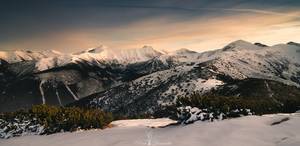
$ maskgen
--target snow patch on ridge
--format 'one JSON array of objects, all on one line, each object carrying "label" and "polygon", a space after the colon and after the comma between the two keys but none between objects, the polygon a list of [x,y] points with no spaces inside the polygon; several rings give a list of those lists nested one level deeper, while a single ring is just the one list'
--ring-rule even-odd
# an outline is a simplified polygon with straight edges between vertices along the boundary
[{"label": "snow patch on ridge", "polygon": [[201,79],[197,79],[195,83],[196,88],[193,90],[198,91],[202,90],[206,91],[211,90],[211,89],[224,84],[222,81],[215,79],[211,79],[205,80]]}]

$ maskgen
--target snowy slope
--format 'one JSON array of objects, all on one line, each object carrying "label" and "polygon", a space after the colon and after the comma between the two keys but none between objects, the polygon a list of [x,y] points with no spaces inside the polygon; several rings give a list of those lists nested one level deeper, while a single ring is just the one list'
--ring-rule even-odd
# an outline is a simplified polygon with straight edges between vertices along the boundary
[{"label": "snowy slope", "polygon": [[[159,60],[165,64],[171,64],[174,66],[161,71],[156,71],[120,85],[109,89],[105,92],[98,93],[88,97],[85,100],[75,104],[76,105],[80,104],[85,106],[98,107],[110,112],[128,115],[143,114],[152,114],[162,106],[173,104],[178,97],[187,97],[194,93],[205,94],[210,93],[221,86],[228,90],[227,85],[234,81],[233,85],[238,86],[237,82],[247,79],[255,79],[272,80],[278,82],[278,86],[285,87],[279,83],[300,87],[299,46],[287,44],[282,44],[269,47],[261,45],[257,45],[244,41],[240,40],[231,43],[222,49],[203,53],[199,53],[183,49],[177,51],[164,54],[153,60]],[[239,95],[238,91],[236,94],[225,93],[229,95]],[[271,89],[269,94],[275,94]],[[245,92],[244,95],[251,95]],[[221,95],[226,92],[222,91]],[[234,92],[236,90],[230,90],[230,91]],[[275,91],[276,93],[281,91]]]},{"label": "snowy slope", "polygon": [[189,63],[197,64],[210,61],[210,67],[213,71],[230,76],[235,79],[256,78],[275,80],[286,84],[300,86],[300,45],[296,43],[291,42],[287,44],[280,44],[272,46],[256,45],[242,40],[238,40],[229,44],[222,49],[200,53],[189,51],[185,49],[180,50],[173,52],[165,54],[159,57],[161,60],[165,60],[169,59],[180,64],[191,64]]},{"label": "snowy slope", "polygon": [[[0,145],[27,146],[29,145],[34,146],[71,146],[69,145],[78,146],[86,145],[93,146],[144,146],[157,146],[161,145],[180,146],[197,146],[201,145],[210,146],[254,146],[298,146],[300,143],[300,127],[299,125],[300,119],[299,115],[282,115],[277,115],[255,116],[250,116],[216,122],[198,122],[185,126],[174,126],[165,128],[153,129],[142,126],[130,127],[119,127],[102,130],[95,130],[67,133],[61,133],[45,136],[29,136],[19,137],[3,140],[5,139],[0,140]],[[281,123],[279,122],[288,117],[288,120]],[[272,123],[278,123],[273,126]]]},{"label": "snowy slope", "polygon": [[149,46],[145,46],[141,48],[133,49],[122,49],[108,48],[104,46],[100,46],[100,47],[89,49],[83,52],[79,53],[73,55],[73,60],[85,60],[87,61],[102,60],[106,61],[111,62],[115,61],[119,63],[126,64],[140,62],[149,60],[161,55],[163,54]]},{"label": "snowy slope", "polygon": [[32,51],[19,50],[15,51],[0,51],[0,59],[5,61],[9,63],[16,63],[26,61],[33,61],[37,70],[38,71],[42,71],[53,68],[54,67],[61,66],[65,65],[71,61],[70,56],[54,50],[38,51]]},{"label": "snowy slope", "polygon": [[63,66],[68,64],[72,62],[72,57],[68,55],[59,55],[61,56],[48,57],[39,59],[36,63],[35,66],[38,71],[43,71],[54,68]]},{"label": "snowy slope", "polygon": [[59,60],[48,60],[48,58],[44,58],[40,60],[40,67],[47,70],[37,71],[34,61],[29,61],[21,62],[0,66],[0,92],[1,102],[0,111],[13,111],[22,108],[27,108],[34,104],[39,104],[44,103],[54,105],[64,105],[76,100],[90,95],[96,93],[104,91],[114,86],[122,84],[148,74],[161,70],[167,69],[170,67],[157,60],[151,60],[134,64],[130,64],[125,66],[121,64],[114,64],[103,62],[89,62],[83,61],[64,65],[59,67],[52,68],[49,66],[69,61],[65,59]]},{"label": "snowy slope", "polygon": [[199,60],[200,58],[199,57],[200,53],[183,48],[181,49],[169,52],[167,52],[164,54],[160,56],[159,55],[159,59],[163,60],[167,60],[169,59],[178,63],[184,63],[193,62],[197,62],[201,61]]},{"label": "snowy slope", "polygon": [[272,46],[267,46],[259,44],[258,43],[254,44],[242,40],[238,40],[229,44],[222,49],[200,53],[190,51],[186,49],[182,49],[164,54],[159,57],[160,61],[166,62],[170,60],[175,64],[181,65],[184,64],[197,64],[210,61],[210,67],[213,71],[230,76],[235,79],[255,78],[268,79],[277,81],[282,82],[286,84],[298,86],[300,85],[300,45],[296,43],[291,42],[287,44],[280,44]]},{"label": "snowy slope", "polygon": [[[58,90],[58,94],[64,94],[71,99],[81,98],[89,96],[87,104],[92,104],[107,109],[116,108],[123,108],[118,105],[121,101],[125,107],[130,105],[135,106],[147,102],[147,106],[150,111],[156,108],[151,105],[165,105],[172,104],[177,97],[184,96],[188,96],[196,92],[204,94],[220,86],[228,84],[228,80],[241,80],[249,78],[255,78],[272,80],[294,86],[300,86],[300,45],[296,43],[280,44],[272,46],[267,46],[260,44],[253,44],[242,40],[238,40],[229,44],[222,49],[200,53],[184,49],[177,50],[173,52],[164,52],[158,51],[148,46],[137,49],[113,49],[102,46],[73,54],[63,54],[53,51],[43,53],[23,51],[15,52],[9,60],[13,60],[18,61],[27,59],[32,61],[14,63],[6,66],[0,66],[0,83],[2,97],[16,99],[23,97],[36,97],[41,98],[43,92],[50,97],[58,97],[55,90]],[[0,52],[0,57],[5,58],[10,55],[6,52]],[[25,89],[19,88],[18,84],[23,84]],[[25,84],[35,87],[29,90]],[[134,109],[140,111],[146,109],[141,106],[141,109]],[[19,92],[13,92],[18,89],[22,90]],[[11,91],[9,95],[8,92],[9,87]],[[90,97],[93,93],[96,96]],[[39,103],[36,99],[34,103]]]},{"label": "snowy slope", "polygon": [[269,47],[260,47],[244,41],[236,41],[223,48],[223,53],[217,52],[216,58],[212,64],[217,71],[238,79],[253,78],[258,78],[274,80],[282,82],[288,84],[295,85],[299,86],[300,80],[299,81],[300,65],[300,47],[293,45],[282,44]]},{"label": "snowy slope", "polygon": [[214,60],[213,66],[221,73],[223,73],[239,79],[243,79],[248,77],[272,79],[290,84],[294,84],[298,82],[295,78],[299,72],[300,52],[300,46],[296,43],[280,44],[272,46],[255,45],[245,41],[239,40],[229,44],[222,49],[208,52],[199,53],[186,49],[182,49],[171,52],[166,52],[158,51],[149,46],[144,46],[143,48],[133,49],[123,49],[109,48],[102,46],[95,48],[89,49],[85,51],[73,54],[62,54],[56,51],[30,52],[32,51],[0,52],[0,58],[9,62],[16,62],[24,60],[37,60],[36,67],[38,71],[43,71],[49,69],[66,65],[70,63],[80,63],[85,62],[94,65],[101,65],[101,63],[115,63],[124,65],[147,61],[154,59],[160,60],[166,64],[170,64],[170,63],[179,65],[191,63],[200,63],[212,60]]},{"label": "snowy slope", "polygon": [[[9,51],[0,51],[0,59],[1,59],[9,63],[14,63],[24,61],[28,61],[30,60],[37,61],[36,65],[37,71],[43,71],[57,67],[61,67],[70,63],[76,63],[84,61],[93,64],[96,62],[110,62],[122,64],[128,64],[146,61],[162,55],[163,53],[154,49],[149,46],[145,46],[141,48],[131,49],[124,49],[108,48],[104,46],[93,48],[82,52],[71,54],[64,54],[54,50],[36,52],[34,51],[28,51],[20,50],[11,52]],[[98,63],[94,65],[99,65]]]},{"label": "snowy slope", "polygon": [[102,66],[103,63],[109,64],[111,63],[124,65],[147,61],[159,56],[163,54],[161,52],[156,50],[149,46],[145,46],[141,48],[131,49],[124,49],[108,48],[104,46],[99,46],[101,47],[92,48],[78,53],[70,54],[63,54],[59,56],[56,56],[44,58],[40,59],[36,64],[36,67],[38,71],[44,71],[50,69],[60,67],[69,64],[73,63],[78,64],[83,63],[95,66]]},{"label": "snowy slope", "polygon": [[131,81],[109,89],[104,92],[97,93],[90,96],[84,99],[73,104],[83,106],[98,107],[106,111],[129,116],[142,114],[152,114],[160,109],[161,106],[172,104],[175,102],[177,97],[185,97],[190,95],[196,92],[203,94],[219,86],[224,84],[224,82],[218,79],[216,73],[212,72],[206,68],[201,68],[201,65],[197,64],[193,65],[183,65],[173,68],[155,72],[148,75],[143,76]]},{"label": "snowy slope", "polygon": [[0,59],[4,60],[10,63],[14,63],[16,62],[32,60],[36,61],[42,59],[42,58],[55,57],[63,55],[63,54],[59,52],[54,50],[50,50],[37,52],[33,51],[18,50],[16,51],[0,51]]}]

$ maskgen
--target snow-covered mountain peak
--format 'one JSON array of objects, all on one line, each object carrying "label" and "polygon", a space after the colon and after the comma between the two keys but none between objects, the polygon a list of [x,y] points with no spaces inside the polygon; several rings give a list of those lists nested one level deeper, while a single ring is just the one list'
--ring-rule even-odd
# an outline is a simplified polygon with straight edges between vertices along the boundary
[{"label": "snow-covered mountain peak", "polygon": [[[73,96],[74,100],[91,95],[88,99],[86,103],[90,105],[100,107],[106,110],[114,110],[123,107],[128,107],[129,111],[140,111],[140,106],[146,110],[141,112],[153,111],[161,105],[167,105],[174,102],[177,97],[184,97],[196,92],[203,93],[207,93],[222,86],[228,86],[238,81],[239,82],[250,78],[275,81],[289,85],[300,87],[300,47],[292,44],[280,44],[267,47],[263,47],[244,41],[239,40],[231,43],[223,49],[215,50],[199,53],[184,49],[177,50],[172,53],[168,52],[158,51],[149,46],[145,46],[141,48],[131,49],[108,48],[103,46],[96,47],[76,54],[68,54],[50,57],[48,54],[39,60],[12,64],[3,61],[3,68],[9,70],[4,72],[3,81],[0,78],[0,85],[6,85],[12,81],[18,80],[10,85],[12,90],[5,88],[4,92],[19,90],[19,81],[27,85],[34,85],[35,89],[21,89],[25,95],[34,99],[38,96],[42,96],[42,101],[50,96],[67,97]],[[23,58],[30,56],[37,56],[35,52],[25,51],[21,51],[12,53]],[[6,57],[10,55],[6,52],[0,52],[0,56]],[[18,93],[10,92],[7,97],[13,97]],[[34,95],[29,95],[29,91],[33,91]],[[270,88],[270,93],[277,89]],[[11,76],[15,76],[14,78],[10,79]],[[223,92],[228,88],[224,88]]]},{"label": "snow-covered mountain peak", "polygon": [[5,60],[6,60],[7,56],[7,52],[4,51],[0,51],[0,59]]},{"label": "snow-covered mountain peak", "polygon": [[86,53],[100,53],[104,51],[106,49],[108,49],[108,47],[103,45],[100,45],[100,46],[89,48],[82,51],[71,53],[71,55],[78,55]]},{"label": "snow-covered mountain peak", "polygon": [[159,56],[163,54],[149,46],[145,46],[141,48],[129,49],[110,48],[102,46],[96,48],[87,50],[80,54],[73,55],[76,61],[78,59],[89,61],[91,60],[102,61],[116,61],[120,63],[126,64],[140,62],[148,60]]},{"label": "snow-covered mountain peak", "polygon": [[244,40],[238,40],[234,41],[228,44],[231,45],[243,46],[248,45],[254,45],[252,43]]},{"label": "snow-covered mountain peak", "polygon": [[104,50],[108,48],[109,47],[103,46],[105,45],[101,45],[95,48],[92,48],[88,49],[82,53],[86,52],[84,53],[100,53],[104,51]]},{"label": "snow-covered mountain peak", "polygon": [[181,48],[181,49],[176,50],[172,52],[170,52],[170,54],[174,55],[178,55],[189,54],[193,54],[198,52],[196,52],[185,48]]},{"label": "snow-covered mountain peak", "polygon": [[43,58],[53,57],[57,57],[62,55],[64,54],[54,50],[36,51],[22,50],[17,50],[15,51],[0,51],[0,59],[4,60],[10,63],[12,63],[22,61],[34,60],[37,61]]},{"label": "snow-covered mountain peak", "polygon": [[295,46],[300,47],[300,43],[292,42],[293,41],[289,42],[286,44]]},{"label": "snow-covered mountain peak", "polygon": [[222,49],[224,51],[231,51],[236,50],[234,51],[243,50],[251,50],[260,49],[263,47],[256,45],[252,44],[252,43],[242,40],[239,40],[235,41],[229,44]]},{"label": "snow-covered mountain peak", "polygon": [[63,53],[60,52],[56,50],[49,50],[53,53],[62,55]]},{"label": "snow-covered mountain peak", "polygon": [[177,64],[185,63],[198,62],[202,60],[199,60],[199,56],[202,54],[185,48],[183,48],[181,49],[169,52],[168,51],[162,52],[162,55],[158,57],[162,62],[167,63],[168,60],[172,60],[174,64],[178,63]]},{"label": "snow-covered mountain peak", "polygon": [[150,50],[154,50],[155,49],[151,46],[145,45],[140,49]]},{"label": "snow-covered mountain peak", "polygon": [[260,47],[270,47],[268,45],[257,42],[253,44],[256,45]]}]

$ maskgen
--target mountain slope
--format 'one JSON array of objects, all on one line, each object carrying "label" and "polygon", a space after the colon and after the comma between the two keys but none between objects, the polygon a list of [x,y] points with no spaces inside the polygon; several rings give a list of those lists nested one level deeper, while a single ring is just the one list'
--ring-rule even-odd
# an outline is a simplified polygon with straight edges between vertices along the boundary
[{"label": "mountain slope", "polygon": [[42,51],[38,52],[30,51],[20,50],[16,50],[18,51],[11,51],[13,52],[7,51],[9,52],[1,51],[0,52],[0,58],[1,60],[5,60],[6,62],[13,63],[23,61],[35,60],[35,61],[39,60],[43,58],[52,57],[56,57],[61,55],[63,54],[59,52],[54,50]]},{"label": "mountain slope", "polygon": [[[74,105],[98,107],[108,111],[117,112],[127,115],[145,113],[153,113],[162,106],[173,104],[177,97],[188,96],[196,92],[202,94],[210,93],[215,90],[224,89],[231,84],[251,78],[259,79],[269,82],[269,80],[276,82],[281,86],[300,86],[300,46],[296,43],[281,44],[273,46],[253,44],[245,41],[239,40],[229,44],[222,49],[207,52],[199,53],[185,49],[181,49],[173,52],[168,53],[157,51],[150,47],[130,50],[108,49],[104,47],[100,47],[73,54],[64,54],[51,56],[39,59],[32,59],[15,62],[10,62],[6,60],[1,60],[0,71],[0,91],[1,106],[0,111],[11,111],[17,108],[28,107],[33,104],[48,103],[46,104],[64,105],[75,101],[79,99]],[[237,95],[234,91],[227,95]]]},{"label": "mountain slope", "polygon": [[72,63],[59,67],[37,72],[35,69],[35,65],[33,61],[25,61],[1,66],[0,83],[0,98],[2,106],[0,107],[0,111],[13,111],[20,108],[27,108],[34,104],[38,104],[45,103],[53,105],[63,105],[95,93],[100,92],[112,87],[132,80],[150,73],[169,68],[171,66],[164,65],[160,60],[151,60],[143,62],[127,65],[106,63],[104,62],[97,62],[97,66],[88,62],[80,62]]},{"label": "mountain slope", "polygon": [[[257,96],[263,97],[266,95],[272,94],[288,98],[298,98],[299,92],[299,88],[300,70],[298,62],[300,58],[299,52],[300,48],[298,46],[282,44],[269,47],[263,46],[259,46],[243,41],[239,40],[228,45],[222,49],[214,51],[201,53],[179,53],[179,55],[163,55],[158,58],[163,62],[167,59],[171,60],[176,66],[166,70],[156,72],[136,79],[130,82],[112,88],[103,92],[89,96],[72,105],[94,107],[98,107],[117,114],[127,115],[152,114],[159,110],[161,107],[175,103],[177,97],[188,96],[194,93],[205,94],[210,94],[215,92],[225,96],[248,95],[252,97],[253,95],[248,93],[257,92]],[[252,80],[248,81],[251,78],[259,80],[259,82],[271,84],[270,80],[278,84],[278,89],[294,89],[295,94],[290,96],[288,92],[279,91],[270,91],[266,87],[264,92],[257,87],[247,91],[231,90],[227,90],[229,87],[234,85],[238,87],[243,85],[252,83]],[[246,82],[240,85],[240,82]],[[223,92],[228,91],[228,93]]]}]

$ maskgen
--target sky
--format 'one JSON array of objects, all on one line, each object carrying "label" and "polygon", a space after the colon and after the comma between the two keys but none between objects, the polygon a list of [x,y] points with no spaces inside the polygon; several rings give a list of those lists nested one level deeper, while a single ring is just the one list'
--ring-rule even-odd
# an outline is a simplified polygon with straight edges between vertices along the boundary
[{"label": "sky", "polygon": [[289,42],[289,41],[300,42],[300,21],[300,0],[0,0],[0,50],[4,51],[23,50],[30,50],[34,51],[47,50],[51,49],[67,53],[81,51],[86,49],[104,45],[110,48],[122,48],[126,49],[135,48],[140,48],[146,45],[151,46],[156,49],[170,51],[182,48],[186,48],[200,52],[209,50],[218,49],[233,41],[241,39],[251,42],[259,42],[271,45]]}]

